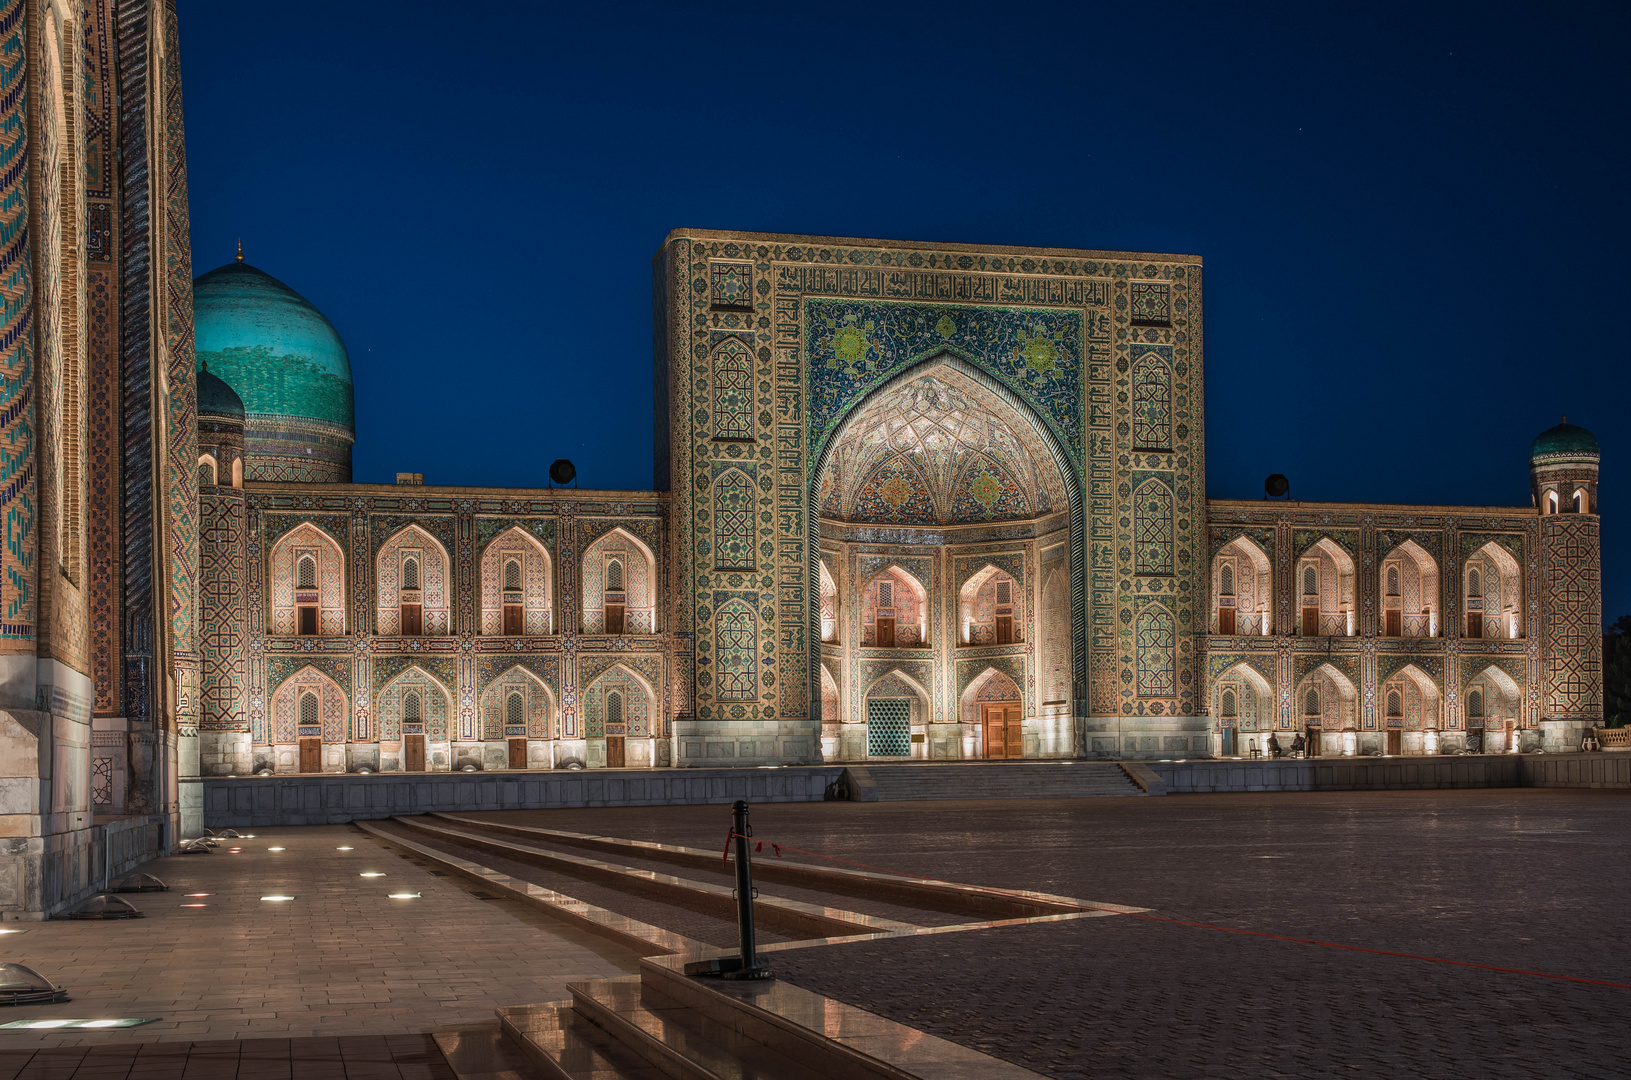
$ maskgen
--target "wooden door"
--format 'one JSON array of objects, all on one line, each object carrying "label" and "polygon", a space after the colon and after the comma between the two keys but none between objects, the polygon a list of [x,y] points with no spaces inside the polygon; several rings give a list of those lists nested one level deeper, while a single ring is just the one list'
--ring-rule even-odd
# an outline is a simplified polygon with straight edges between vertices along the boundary
[{"label": "wooden door", "polygon": [[1396,609],[1385,611],[1385,621],[1384,636],[1391,637],[1402,637],[1402,612]]},{"label": "wooden door", "polygon": [[1229,607],[1219,609],[1219,634],[1224,635],[1233,635],[1237,633],[1236,609]]},{"label": "wooden door", "polygon": [[299,739],[299,772],[304,773],[318,773],[322,771],[322,765],[321,740],[314,738]]},{"label": "wooden door", "polygon": [[1309,729],[1306,733],[1306,756],[1311,757],[1319,757],[1320,747],[1321,731],[1318,729]]},{"label": "wooden door", "polygon": [[981,710],[985,739],[985,757],[992,759],[1020,758],[1023,753],[1023,735],[1020,703],[1005,703],[983,704]]},{"label": "wooden door", "polygon": [[1319,609],[1315,607],[1303,607],[1302,612],[1302,620],[1301,635],[1307,637],[1319,636]]},{"label": "wooden door", "polygon": [[520,636],[524,634],[524,608],[520,605],[508,605],[503,605],[503,629],[502,633],[506,636]]},{"label": "wooden door", "polygon": [[1013,644],[1013,617],[1009,615],[998,615],[994,618],[996,622],[995,633],[997,644]]},{"label": "wooden door", "polygon": [[1221,735],[1221,756],[1231,757],[1236,755],[1237,735],[1237,730],[1233,728],[1223,728]]},{"label": "wooden door", "polygon": [[303,606],[298,609],[298,626],[297,633],[302,636],[315,636],[318,632],[318,611],[316,607],[308,606]]},{"label": "wooden door", "polygon": [[527,740],[523,738],[512,738],[508,740],[509,758],[509,769],[524,769],[528,768]]},{"label": "wooden door", "polygon": [[416,604],[402,604],[401,609],[401,627],[400,632],[402,636],[422,636],[422,605]]},{"label": "wooden door", "polygon": [[880,648],[891,648],[895,646],[895,619],[891,617],[879,617],[876,621],[876,646]]},{"label": "wooden door", "polygon": [[606,767],[611,768],[625,768],[625,736],[607,736],[607,756]]},{"label": "wooden door", "polygon": [[403,736],[404,764],[405,771],[425,772],[425,743],[423,734],[409,734]]},{"label": "wooden door", "polygon": [[608,603],[605,607],[604,632],[608,634],[624,634],[625,622],[625,608],[623,604],[614,604]]},{"label": "wooden door", "polygon": [[1386,753],[1389,755],[1400,755],[1402,752],[1402,731],[1399,729],[1388,729],[1386,733]]},{"label": "wooden door", "polygon": [[1466,638],[1483,638],[1483,617],[1481,612],[1473,612],[1467,614],[1467,623]]}]

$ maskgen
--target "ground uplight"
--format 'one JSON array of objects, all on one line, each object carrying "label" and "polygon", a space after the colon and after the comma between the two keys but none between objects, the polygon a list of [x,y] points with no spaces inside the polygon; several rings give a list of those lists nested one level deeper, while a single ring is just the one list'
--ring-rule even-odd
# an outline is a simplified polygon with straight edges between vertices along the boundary
[{"label": "ground uplight", "polygon": [[395,899],[408,899],[421,898],[422,894],[417,892],[412,893],[398,893],[388,894],[388,898]]},{"label": "ground uplight", "polygon": [[342,851],[350,851],[355,849],[350,846],[340,846],[335,850]]},{"label": "ground uplight", "polygon": [[280,852],[286,850],[284,847],[278,846],[268,847],[268,851],[276,852]]},{"label": "ground uplight", "polygon": [[374,878],[386,876],[384,872],[363,872],[358,875],[364,878]]},{"label": "ground uplight", "polygon": [[261,900],[277,902],[282,901],[292,901],[295,897],[288,895],[268,895],[261,897]]}]

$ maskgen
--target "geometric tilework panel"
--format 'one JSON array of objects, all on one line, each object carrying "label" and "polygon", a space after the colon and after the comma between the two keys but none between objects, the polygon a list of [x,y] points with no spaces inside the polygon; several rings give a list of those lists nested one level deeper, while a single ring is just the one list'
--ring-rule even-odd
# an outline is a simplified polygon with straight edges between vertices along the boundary
[{"label": "geometric tilework panel", "polygon": [[[277,743],[292,743],[301,737],[321,737],[325,743],[338,744],[347,741],[348,702],[345,693],[335,681],[315,668],[305,667],[279,685],[274,695],[272,707],[273,725],[273,741]],[[306,730],[301,724],[301,698],[308,693],[315,694],[319,703],[320,730]]]},{"label": "geometric tilework panel", "polygon": [[[385,742],[398,741],[404,733],[404,703],[410,694],[417,694],[420,720],[417,724],[407,721],[408,734],[423,734],[429,744],[449,741],[450,697],[446,686],[415,665],[406,669],[382,688],[377,697],[376,716],[379,727],[378,739]],[[460,736],[464,740],[474,739],[474,731]]]},{"label": "geometric tilework panel", "polygon": [[[491,541],[483,551],[480,564],[481,610],[481,633],[485,636],[501,635],[503,631],[503,606],[519,602],[524,605],[523,632],[528,635],[551,634],[551,590],[552,569],[549,553],[536,537],[517,526],[505,531]],[[505,566],[518,561],[520,568],[520,591],[505,588]]]},{"label": "geometric tilework panel", "polygon": [[425,636],[442,636],[450,633],[448,555],[442,545],[427,532],[411,524],[393,535],[380,549],[376,563],[376,575],[378,600],[377,634],[388,636],[400,633],[403,575],[410,559],[417,562],[422,610],[422,631]]},{"label": "geometric tilework panel", "polygon": [[[654,704],[650,690],[643,681],[626,668],[618,666],[600,675],[585,693],[587,738],[602,738],[608,735],[625,735],[631,737],[650,737]],[[621,712],[621,720],[616,719]]]},{"label": "geometric tilework panel", "polygon": [[248,628],[244,603],[246,588],[243,525],[244,504],[241,494],[201,497],[200,564],[200,643],[202,666],[200,730],[225,731],[248,731],[248,718],[246,710]]},{"label": "geometric tilework panel", "polygon": [[585,552],[582,562],[583,633],[604,634],[604,611],[607,567],[614,562],[618,564],[625,595],[625,634],[654,634],[655,612],[655,563],[648,548],[620,527],[596,539]]},{"label": "geometric tilework panel", "polygon": [[[303,604],[317,604],[319,636],[341,636],[345,634],[345,559],[342,549],[334,539],[313,524],[303,523],[282,536],[273,547],[269,561],[270,620],[267,631],[274,636],[292,636],[296,634],[297,607]],[[298,590],[298,564],[304,556],[316,562],[316,589]]]},{"label": "geometric tilework panel", "polygon": [[[539,677],[522,666],[514,666],[505,671],[490,683],[483,692],[481,702],[483,739],[493,740],[509,737],[527,737],[533,739],[552,739],[555,714],[553,696]],[[510,724],[509,700],[516,693],[522,698],[522,724]]]}]

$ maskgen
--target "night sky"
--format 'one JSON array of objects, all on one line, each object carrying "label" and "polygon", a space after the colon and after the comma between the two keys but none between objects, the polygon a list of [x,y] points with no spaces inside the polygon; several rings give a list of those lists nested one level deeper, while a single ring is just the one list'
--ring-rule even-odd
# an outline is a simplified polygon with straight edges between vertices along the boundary
[{"label": "night sky", "polygon": [[651,256],[672,227],[1181,253],[1205,258],[1208,487],[1211,497],[1260,498],[1265,474],[1286,472],[1298,499],[1528,506],[1527,445],[1565,413],[1602,440],[1606,619],[1631,611],[1626,461],[1627,173],[1629,8],[1624,4],[1355,6],[1345,15],[1302,4],[1252,10],[1185,4],[480,5],[286,0],[275,5],[180,1],[195,271],[228,262],[241,235],[247,260],[303,293],[331,319],[348,345],[357,391],[356,481],[389,482],[397,470],[425,472],[429,483],[541,487],[553,458],[573,458],[583,487],[639,489],[651,486]]}]

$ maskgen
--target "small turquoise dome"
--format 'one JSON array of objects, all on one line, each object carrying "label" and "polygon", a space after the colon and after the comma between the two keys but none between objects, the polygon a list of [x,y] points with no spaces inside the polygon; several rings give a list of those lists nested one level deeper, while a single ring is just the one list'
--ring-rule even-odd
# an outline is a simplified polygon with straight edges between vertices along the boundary
[{"label": "small turquoise dome", "polygon": [[198,416],[205,417],[234,419],[242,423],[245,418],[245,408],[241,398],[230,386],[205,367],[198,372],[197,378]]},{"label": "small turquoise dome", "polygon": [[245,417],[246,479],[292,482],[350,482],[354,437],[353,385],[347,349],[333,325],[311,303],[282,282],[239,259],[194,279],[195,347],[200,366],[201,410],[205,373],[235,391]]},{"label": "small turquoise dome", "polygon": [[1600,458],[1599,442],[1592,433],[1581,427],[1569,424],[1565,417],[1564,422],[1545,431],[1534,440],[1531,447],[1531,460],[1561,456]]}]

